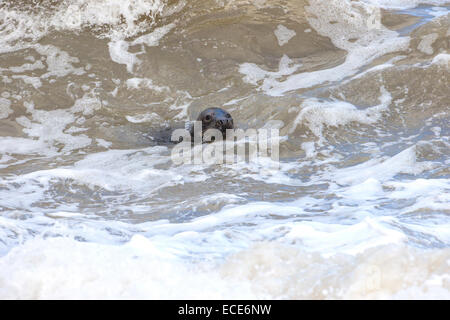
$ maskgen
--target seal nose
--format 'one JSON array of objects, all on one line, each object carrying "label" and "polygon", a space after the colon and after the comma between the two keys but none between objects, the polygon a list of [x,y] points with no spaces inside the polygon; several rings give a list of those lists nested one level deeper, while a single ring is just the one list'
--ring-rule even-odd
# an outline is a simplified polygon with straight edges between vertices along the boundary
[{"label": "seal nose", "polygon": [[232,129],[233,127],[233,123],[231,119],[226,118],[222,118],[217,121],[219,125],[223,128],[225,128]]}]

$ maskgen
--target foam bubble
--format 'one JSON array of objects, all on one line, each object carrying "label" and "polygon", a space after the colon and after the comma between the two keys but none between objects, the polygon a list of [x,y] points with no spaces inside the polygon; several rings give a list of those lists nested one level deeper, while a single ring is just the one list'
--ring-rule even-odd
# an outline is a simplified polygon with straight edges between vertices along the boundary
[{"label": "foam bubble", "polygon": [[85,93],[82,98],[77,99],[74,104],[71,108],[70,111],[74,113],[81,113],[86,116],[89,116],[94,114],[94,112],[100,110],[102,106],[100,99],[94,96],[93,96],[89,93]]},{"label": "foam bubble", "polygon": [[305,142],[301,144],[302,149],[305,151],[306,155],[306,157],[311,158],[315,156],[317,154],[315,150],[315,143],[313,142]]},{"label": "foam bubble", "polygon": [[112,142],[107,141],[103,139],[97,138],[95,139],[98,145],[105,148],[109,148],[112,144]]},{"label": "foam bubble", "polygon": [[294,37],[296,34],[296,32],[287,28],[281,24],[277,26],[277,29],[275,29],[274,33],[277,39],[279,46],[282,46],[288,43],[290,39]]},{"label": "foam bubble", "polygon": [[424,53],[429,55],[433,54],[434,51],[432,47],[433,42],[437,39],[439,35],[436,33],[433,33],[429,34],[422,36],[422,40],[420,42],[417,49]]},{"label": "foam bubble", "polygon": [[159,115],[153,112],[152,113],[148,113],[139,115],[130,116],[126,116],[126,118],[129,122],[136,123],[142,123],[149,122],[151,123],[160,122],[162,119]]},{"label": "foam bubble", "polygon": [[11,101],[5,98],[0,98],[0,119],[4,119],[6,118],[13,112],[10,107],[11,105]]},{"label": "foam bubble", "polygon": [[148,89],[146,88],[153,90],[157,92],[162,92],[167,91],[165,92],[170,92],[170,88],[166,86],[162,86],[154,85],[152,79],[146,78],[129,78],[131,79],[127,79],[126,84],[127,88],[130,89]]},{"label": "foam bubble", "polygon": [[110,56],[113,61],[119,64],[125,64],[128,72],[132,73],[135,64],[140,63],[140,61],[137,57],[137,54],[128,52],[129,43],[124,40],[117,40],[115,41],[110,41],[108,44]]}]

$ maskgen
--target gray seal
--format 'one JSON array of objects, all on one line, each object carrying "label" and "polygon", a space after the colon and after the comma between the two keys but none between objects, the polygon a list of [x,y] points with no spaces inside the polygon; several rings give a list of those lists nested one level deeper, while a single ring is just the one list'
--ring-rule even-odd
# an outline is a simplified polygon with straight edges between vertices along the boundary
[{"label": "gray seal", "polygon": [[[203,140],[204,133],[209,129],[216,129],[221,132],[224,140],[226,139],[226,129],[234,129],[233,119],[230,114],[230,113],[220,108],[208,108],[200,113],[197,119],[202,124],[201,131],[202,137],[199,137]],[[181,129],[176,127],[155,128],[151,128],[143,135],[146,139],[146,141],[151,140],[151,145],[163,145],[175,143],[179,143],[183,141],[183,137],[179,136],[179,140],[172,140],[172,134],[175,129]],[[187,122],[184,127],[190,134],[192,143],[194,143],[194,124]],[[214,142],[214,136],[210,138]]]},{"label": "gray seal", "polygon": [[[230,113],[220,108],[208,108],[201,112],[198,117],[196,121],[201,121],[202,125],[202,135],[209,129],[216,129],[222,132],[223,138],[224,140],[226,137],[226,129],[234,129],[234,124],[233,119],[230,114]],[[194,127],[193,124],[190,128],[191,137],[195,136],[194,135]]]}]

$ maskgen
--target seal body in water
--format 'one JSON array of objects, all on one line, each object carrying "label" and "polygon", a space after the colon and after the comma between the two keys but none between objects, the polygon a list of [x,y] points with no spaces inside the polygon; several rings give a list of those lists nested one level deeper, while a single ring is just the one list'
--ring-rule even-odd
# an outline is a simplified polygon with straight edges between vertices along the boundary
[{"label": "seal body in water", "polygon": [[[201,134],[200,140],[203,141],[203,134],[209,129],[215,129],[222,133],[223,140],[226,138],[226,129],[234,129],[234,124],[231,115],[226,111],[220,108],[209,108],[202,111],[199,115],[196,121],[201,123],[201,129],[198,123],[195,127],[193,123],[185,123],[184,129],[189,131],[192,143],[195,139],[194,134]],[[147,137],[146,141],[151,140],[151,145],[163,145],[182,142],[184,140],[181,136],[178,138],[172,136],[175,129],[182,129],[176,126],[175,127],[155,128],[148,131],[143,135]],[[214,137],[212,137],[210,141],[214,141]],[[194,132],[195,128],[199,132]]]},{"label": "seal body in water", "polygon": [[[201,112],[196,120],[202,123],[202,135],[209,129],[215,129],[219,130],[222,134],[224,140],[226,137],[226,129],[234,129],[234,123],[230,113],[220,108],[208,108]],[[190,128],[191,137],[195,136],[194,135],[194,127],[193,124]]]}]

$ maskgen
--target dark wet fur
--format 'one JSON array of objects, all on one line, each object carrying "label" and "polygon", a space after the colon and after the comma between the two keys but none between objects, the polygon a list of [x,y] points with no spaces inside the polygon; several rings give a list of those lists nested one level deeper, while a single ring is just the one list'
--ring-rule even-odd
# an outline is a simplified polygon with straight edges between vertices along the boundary
[{"label": "dark wet fur", "polygon": [[[217,129],[222,132],[223,138],[224,140],[226,137],[226,129],[234,129],[234,123],[233,119],[230,114],[226,111],[220,108],[208,108],[201,112],[196,120],[202,122],[202,135],[209,129]],[[194,133],[194,128],[192,125],[191,130],[191,136],[193,139]]]},{"label": "dark wet fur", "polygon": [[[201,112],[196,120],[202,122],[202,134],[212,128],[217,129],[222,132],[223,138],[224,140],[226,137],[226,129],[234,129],[234,123],[230,114],[225,110],[218,108],[208,108]],[[176,123],[169,127],[161,128],[147,128],[147,132],[141,134],[152,145],[167,145],[182,142],[180,141],[172,141],[171,137],[174,130],[185,128],[184,123]],[[191,134],[191,141],[194,141],[193,123],[190,130]]]}]

